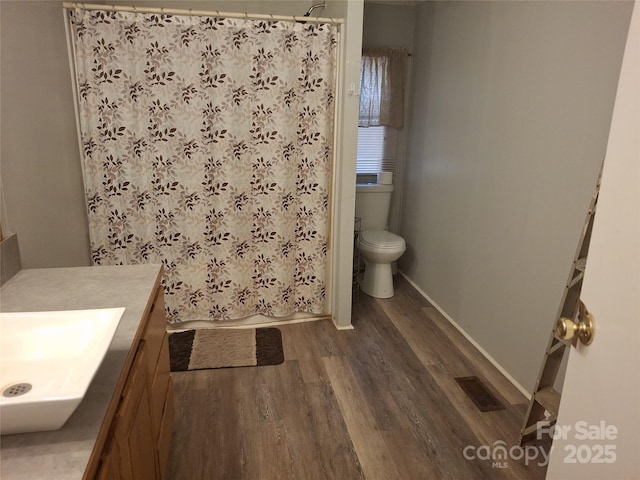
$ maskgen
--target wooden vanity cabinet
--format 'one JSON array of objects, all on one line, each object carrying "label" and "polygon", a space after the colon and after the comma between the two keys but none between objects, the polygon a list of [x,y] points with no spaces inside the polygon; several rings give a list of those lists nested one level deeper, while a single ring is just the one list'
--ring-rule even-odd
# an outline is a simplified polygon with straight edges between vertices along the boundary
[{"label": "wooden vanity cabinet", "polygon": [[168,345],[162,288],[158,288],[157,292],[148,314],[139,329],[142,333],[132,349],[135,353],[120,395],[116,397],[117,404],[110,422],[102,427],[107,432],[99,454],[95,455],[97,466],[93,474],[90,464],[84,478],[95,478],[99,480],[153,480],[166,478],[167,466],[174,414],[173,393],[170,374]]}]

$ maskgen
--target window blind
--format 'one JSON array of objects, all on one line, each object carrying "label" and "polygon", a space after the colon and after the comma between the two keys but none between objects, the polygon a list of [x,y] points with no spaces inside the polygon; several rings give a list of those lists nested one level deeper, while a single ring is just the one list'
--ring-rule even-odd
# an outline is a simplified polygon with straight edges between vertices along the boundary
[{"label": "window blind", "polygon": [[398,138],[398,129],[390,127],[376,127],[358,128],[358,134],[357,157],[357,174],[374,174],[380,171],[386,171],[395,172],[396,158]]}]

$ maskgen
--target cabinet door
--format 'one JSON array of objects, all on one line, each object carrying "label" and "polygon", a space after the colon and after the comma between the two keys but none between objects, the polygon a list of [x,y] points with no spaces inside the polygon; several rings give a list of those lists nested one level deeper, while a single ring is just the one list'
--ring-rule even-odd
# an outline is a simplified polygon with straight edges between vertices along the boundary
[{"label": "cabinet door", "polygon": [[107,445],[103,453],[98,471],[96,475],[96,480],[122,480],[121,471],[121,461],[118,449],[114,439],[112,438],[107,441]]},{"label": "cabinet door", "polygon": [[171,439],[174,414],[173,394],[171,383],[165,311],[162,287],[156,289],[154,300],[148,315],[141,323],[142,334],[115,413],[111,423],[105,445],[97,467],[90,465],[85,473],[85,478],[104,480],[152,480],[165,479]]},{"label": "cabinet door", "polygon": [[166,320],[164,298],[162,287],[159,287],[153,302],[146,322],[146,326],[142,337],[146,343],[148,371],[151,376],[153,376],[157,366],[159,356],[161,352],[162,346],[166,336]]},{"label": "cabinet door", "polygon": [[149,399],[149,384],[146,361],[145,342],[141,343],[123,394],[123,400],[116,416],[116,425],[114,431],[114,436],[119,452],[122,477],[128,480],[152,480],[158,478],[157,472],[156,449],[154,440],[155,434],[152,421]]},{"label": "cabinet door", "polygon": [[[170,366],[168,344],[168,335],[164,334],[157,363],[153,375],[153,379],[151,383],[151,401],[152,417],[155,425],[159,427],[162,421],[163,411],[165,409],[166,397],[170,388]],[[158,428],[157,433],[161,433]]]}]

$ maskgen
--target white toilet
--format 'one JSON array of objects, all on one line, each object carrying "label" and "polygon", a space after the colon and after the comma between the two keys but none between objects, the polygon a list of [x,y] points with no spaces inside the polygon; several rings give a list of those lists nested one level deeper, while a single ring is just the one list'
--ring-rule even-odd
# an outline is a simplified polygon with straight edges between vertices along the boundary
[{"label": "white toilet", "polygon": [[406,244],[403,238],[386,230],[393,189],[393,185],[373,184],[357,184],[356,189],[356,197],[355,216],[361,218],[361,230],[357,242],[357,246],[365,265],[365,273],[360,285],[363,292],[375,298],[388,298],[394,296],[392,268],[391,264],[399,258],[406,251]]}]

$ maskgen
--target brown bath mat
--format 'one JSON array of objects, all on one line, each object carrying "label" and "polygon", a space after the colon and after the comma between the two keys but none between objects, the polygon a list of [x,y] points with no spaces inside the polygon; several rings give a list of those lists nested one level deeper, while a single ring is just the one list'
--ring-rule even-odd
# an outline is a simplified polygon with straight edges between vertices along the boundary
[{"label": "brown bath mat", "polygon": [[472,376],[468,377],[462,377],[454,378],[463,390],[471,399],[481,412],[486,412],[500,410],[506,408],[502,404],[485,386],[476,376]]},{"label": "brown bath mat", "polygon": [[280,330],[276,328],[234,329],[215,328],[206,329],[192,329],[168,334],[171,371],[176,372],[180,371],[206,369],[252,366],[275,365],[284,362],[284,357]]}]

